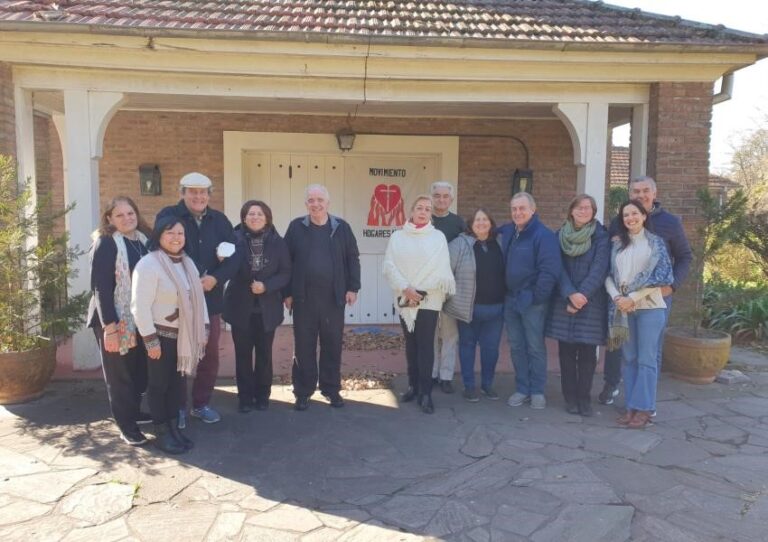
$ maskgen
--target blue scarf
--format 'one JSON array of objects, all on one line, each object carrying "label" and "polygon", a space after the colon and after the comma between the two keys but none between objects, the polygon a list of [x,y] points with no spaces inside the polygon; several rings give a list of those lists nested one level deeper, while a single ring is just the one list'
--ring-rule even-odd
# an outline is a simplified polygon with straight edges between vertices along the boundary
[{"label": "blue scarf", "polygon": [[[670,286],[674,281],[672,264],[664,242],[662,238],[646,230],[645,234],[651,248],[651,255],[645,268],[634,277],[631,283],[622,288],[621,294],[625,296],[632,292],[648,287]],[[611,298],[609,305],[609,327],[608,350],[617,350],[628,337],[628,318],[626,314],[618,310],[615,304]],[[615,264],[617,255],[621,248],[621,243],[620,239],[614,239],[612,244],[611,259],[611,275],[616,285],[620,286],[618,271]]]}]

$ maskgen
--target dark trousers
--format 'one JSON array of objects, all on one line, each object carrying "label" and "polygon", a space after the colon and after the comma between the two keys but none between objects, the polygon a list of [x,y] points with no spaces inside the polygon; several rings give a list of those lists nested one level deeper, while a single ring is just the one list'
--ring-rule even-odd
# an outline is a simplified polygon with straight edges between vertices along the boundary
[{"label": "dark trousers", "polygon": [[[292,370],[292,379],[295,397],[307,397],[313,394],[319,382],[320,391],[327,394],[339,392],[341,388],[341,377],[340,370],[343,340],[344,318],[344,307],[336,304],[331,291],[327,293],[308,292],[304,300],[293,302],[293,320],[295,347],[295,355]],[[320,346],[319,361],[317,354],[318,337]]]},{"label": "dark trousers", "polygon": [[567,403],[574,404],[581,402],[589,403],[591,390],[597,359],[597,347],[592,345],[559,341],[559,358],[561,373],[561,385],[563,395]]},{"label": "dark trousers", "polygon": [[419,395],[431,395],[433,381],[432,376],[432,371],[434,360],[434,337],[439,315],[439,311],[420,309],[417,313],[414,330],[409,332],[405,323],[401,318],[400,320],[404,335],[409,384]]},{"label": "dark trousers", "polygon": [[[192,387],[192,404],[193,408],[199,408],[209,404],[218,374],[219,366],[219,344],[221,328],[221,320],[220,315],[209,315],[209,335],[204,356],[199,363]],[[185,408],[187,403],[186,379],[183,379],[182,399],[181,408]]]},{"label": "dark trousers", "polygon": [[155,424],[161,424],[176,418],[182,402],[183,388],[183,379],[177,368],[177,340],[160,337],[161,355],[160,359],[148,359],[148,401],[151,415]]},{"label": "dark trousers", "polygon": [[239,326],[233,325],[232,330],[236,362],[236,380],[240,405],[249,405],[255,400],[266,400],[270,397],[273,374],[272,359],[272,348],[275,332],[265,332],[261,313],[253,313],[247,326]]},{"label": "dark trousers", "polygon": [[621,379],[621,370],[623,358],[622,349],[620,348],[613,351],[608,351],[606,348],[604,366],[604,382],[617,388],[620,383]]},{"label": "dark trousers", "polygon": [[119,429],[124,432],[136,429],[136,421],[140,412],[141,395],[147,389],[147,363],[146,352],[142,339],[138,337],[137,346],[131,349],[123,356],[119,352],[111,353],[106,351],[103,342],[103,328],[94,326],[93,330],[100,349],[103,374],[107,390],[112,415]]}]

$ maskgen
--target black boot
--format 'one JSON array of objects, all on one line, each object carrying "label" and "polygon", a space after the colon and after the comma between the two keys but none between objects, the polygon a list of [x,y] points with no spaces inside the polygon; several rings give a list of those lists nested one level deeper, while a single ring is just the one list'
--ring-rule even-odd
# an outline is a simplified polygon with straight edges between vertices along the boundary
[{"label": "black boot", "polygon": [[588,417],[592,417],[594,414],[591,404],[591,400],[580,400],[578,404],[578,410],[581,416]]},{"label": "black boot", "polygon": [[577,415],[581,412],[579,412],[579,407],[576,402],[566,400],[565,410],[570,414],[574,414]]},{"label": "black boot", "polygon": [[154,445],[160,450],[168,454],[175,455],[182,454],[186,452],[185,446],[176,440],[171,431],[168,423],[164,424],[155,424],[155,434]]},{"label": "black boot", "polygon": [[401,396],[401,402],[405,403],[413,401],[416,398],[417,394],[416,390],[411,386],[409,386],[407,390]]},{"label": "black boot", "polygon": [[427,414],[430,414],[434,413],[434,407],[432,399],[431,394],[428,394],[423,396],[421,403],[422,411]]},{"label": "black boot", "polygon": [[184,435],[184,434],[177,426],[177,420],[173,419],[170,423],[170,430],[172,435],[177,441],[183,445],[186,450],[191,450],[194,446],[194,442],[190,439]]}]

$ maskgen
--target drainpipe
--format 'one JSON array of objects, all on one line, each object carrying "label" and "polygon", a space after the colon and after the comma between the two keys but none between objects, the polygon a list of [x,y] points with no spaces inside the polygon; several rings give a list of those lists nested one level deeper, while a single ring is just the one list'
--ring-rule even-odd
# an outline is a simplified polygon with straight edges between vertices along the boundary
[{"label": "drainpipe", "polygon": [[713,105],[714,105],[730,100],[732,97],[734,82],[734,73],[731,72],[723,75],[719,92],[713,96]]}]

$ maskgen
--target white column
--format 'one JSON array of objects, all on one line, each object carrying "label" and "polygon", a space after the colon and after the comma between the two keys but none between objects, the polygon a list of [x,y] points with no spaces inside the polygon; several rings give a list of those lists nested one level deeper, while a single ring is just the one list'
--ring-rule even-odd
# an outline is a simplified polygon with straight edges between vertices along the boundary
[{"label": "white column", "polygon": [[576,192],[581,193],[586,193],[594,197],[598,207],[597,218],[603,222],[604,211],[608,126],[608,102],[588,102],[586,103],[561,103],[553,106],[553,111],[564,123],[570,135],[574,151],[574,163],[577,167],[577,181]]},{"label": "white column", "polygon": [[633,112],[631,124],[630,147],[630,179],[636,178],[646,174],[647,162],[648,135],[649,113],[649,108],[648,104],[638,104],[633,107]]},{"label": "white column", "polygon": [[[32,92],[17,86],[14,89],[15,120],[16,128],[16,154],[18,183],[20,187],[25,187],[29,184],[31,191],[30,209],[34,209],[37,203],[36,176],[36,171],[34,137],[34,122]],[[37,235],[28,237],[27,241],[30,246],[37,243]]]},{"label": "white column", "polygon": [[588,106],[586,163],[584,167],[583,182],[578,183],[579,191],[586,193],[595,198],[598,209],[596,217],[604,223],[605,190],[606,178],[608,131],[608,104],[603,102],[590,102]]},{"label": "white column", "polygon": [[[99,161],[101,157],[103,136],[109,121],[124,99],[122,93],[109,93],[80,90],[64,90],[65,118],[55,118],[57,128],[62,135],[62,148],[64,159],[64,192],[66,205],[75,203],[75,207],[66,217],[66,227],[70,234],[70,244],[86,251],[91,243],[90,234],[98,226],[99,210]],[[100,363],[98,352],[92,333],[84,328],[73,336],[73,368],[78,369],[88,369],[98,367]],[[75,293],[90,290],[88,255],[82,255],[77,262],[78,277],[71,284],[71,292]]]}]

